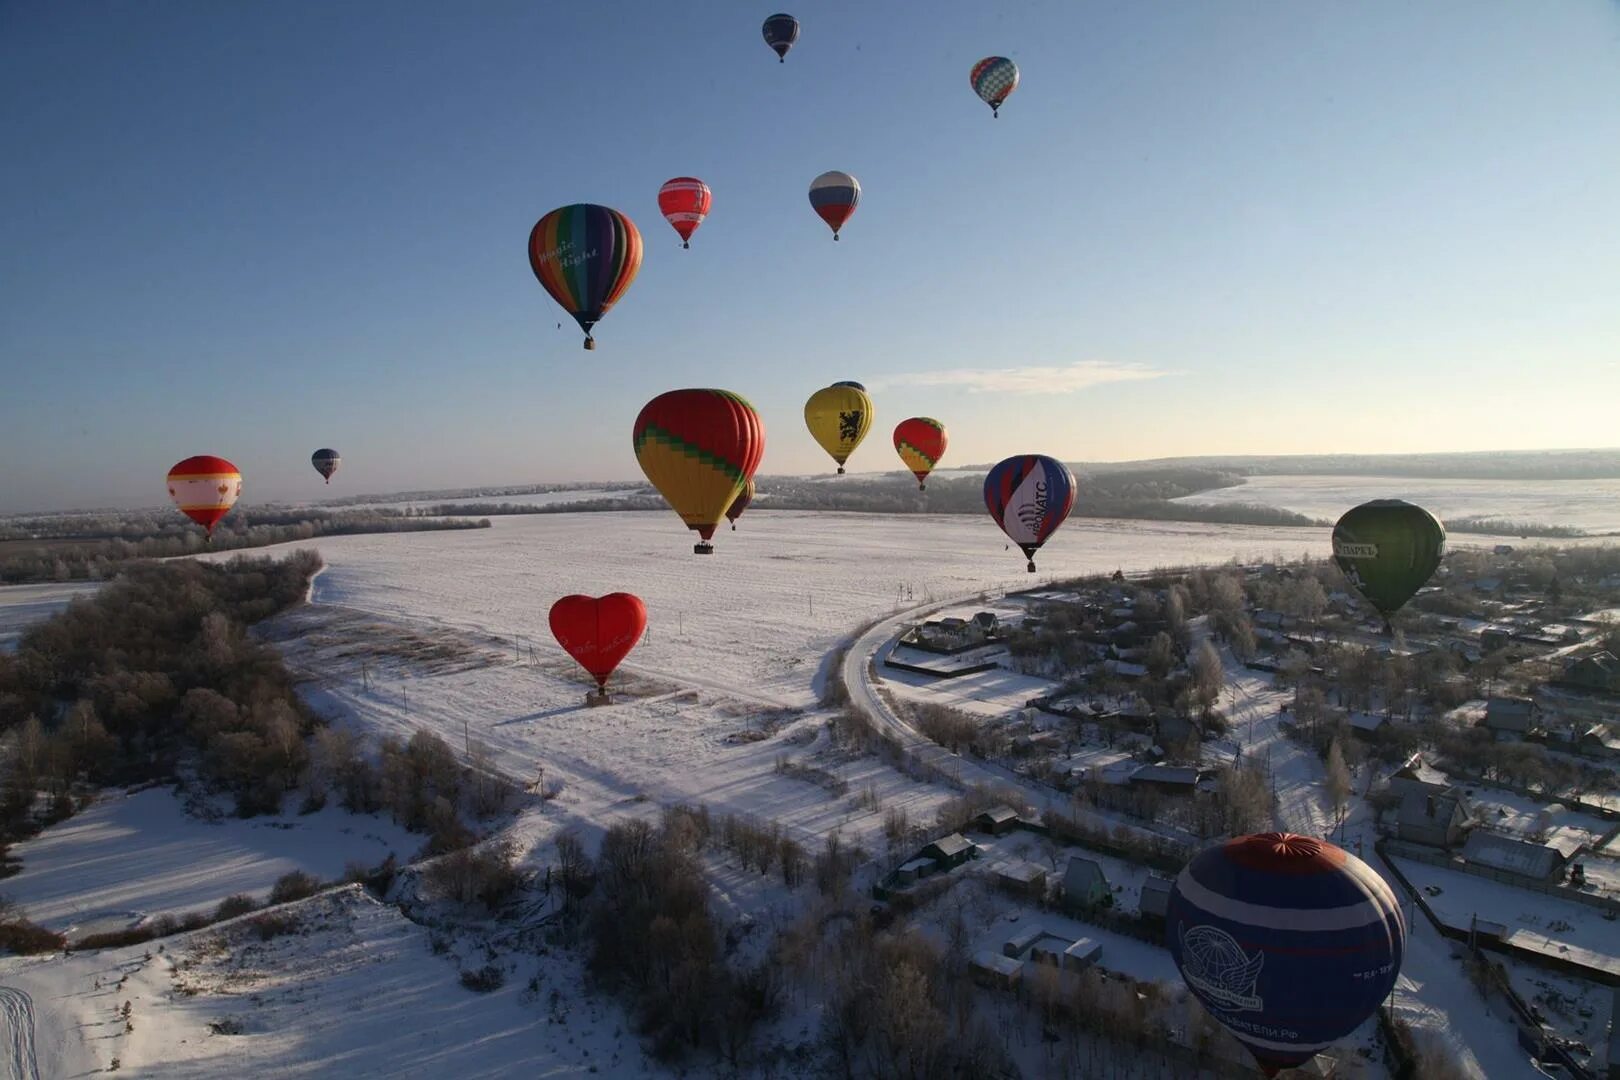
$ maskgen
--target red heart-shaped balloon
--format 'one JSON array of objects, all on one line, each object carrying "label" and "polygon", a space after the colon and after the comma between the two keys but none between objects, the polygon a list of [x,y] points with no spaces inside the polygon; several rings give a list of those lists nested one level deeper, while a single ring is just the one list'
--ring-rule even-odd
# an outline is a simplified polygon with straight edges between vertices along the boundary
[{"label": "red heart-shaped balloon", "polygon": [[570,595],[557,600],[550,610],[549,620],[552,631],[559,644],[596,679],[599,688],[604,689],[607,679],[640,639],[646,627],[647,615],[644,603],[635,595],[620,592],[596,598],[580,595]]}]

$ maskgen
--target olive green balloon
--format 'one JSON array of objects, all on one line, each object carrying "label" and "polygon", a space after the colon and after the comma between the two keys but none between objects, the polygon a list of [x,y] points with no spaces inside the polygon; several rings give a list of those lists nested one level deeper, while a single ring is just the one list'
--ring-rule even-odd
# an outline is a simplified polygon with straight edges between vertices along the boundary
[{"label": "olive green balloon", "polygon": [[1402,500],[1380,499],[1361,504],[1343,515],[1333,529],[1332,544],[1335,561],[1353,586],[1388,620],[1423,587],[1438,566],[1444,553],[1445,531],[1440,521],[1425,509]]}]

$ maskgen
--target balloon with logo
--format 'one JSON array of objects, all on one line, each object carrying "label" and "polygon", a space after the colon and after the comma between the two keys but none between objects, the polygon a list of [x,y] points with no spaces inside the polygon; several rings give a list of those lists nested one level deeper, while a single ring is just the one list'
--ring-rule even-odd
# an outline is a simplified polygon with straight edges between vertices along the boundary
[{"label": "balloon with logo", "polygon": [[754,499],[756,492],[756,482],[751,476],[741,493],[736,497],[726,511],[726,517],[731,523],[731,528],[735,532],[737,521]]},{"label": "balloon with logo", "polygon": [[549,612],[550,627],[557,641],[597,682],[597,694],[587,698],[587,702],[598,703],[606,702],[606,681],[643,636],[647,621],[647,612],[643,601],[630,593],[618,592],[599,597],[568,595],[555,602]]},{"label": "balloon with logo", "polygon": [[873,406],[869,395],[857,384],[846,382],[825,387],[812,394],[804,408],[805,423],[815,440],[835,460],[838,474],[843,474],[845,463],[867,434],[873,421]]},{"label": "balloon with logo", "polygon": [[940,421],[926,417],[914,417],[903,421],[894,429],[893,438],[895,448],[903,463],[917,478],[920,490],[926,490],[926,479],[946,450],[948,440],[945,427]]},{"label": "balloon with logo", "polygon": [[324,448],[316,451],[312,454],[311,461],[314,468],[328,483],[341,464],[341,457],[335,449]]},{"label": "balloon with logo", "polygon": [[1050,456],[1032,454],[1007,458],[992,468],[986,477],[984,491],[986,505],[991,515],[1013,543],[1019,546],[1028,559],[1027,572],[1035,572],[1034,554],[1070,514],[1075,499],[1076,481],[1068,467]]},{"label": "balloon with logo", "polygon": [[210,539],[219,521],[225,517],[238,500],[242,489],[242,477],[237,467],[223,458],[211,455],[198,455],[183,460],[172,467],[167,476],[167,488],[172,501],[191,520],[204,527]]},{"label": "balloon with logo", "polygon": [[720,389],[680,389],[659,395],[643,407],[633,426],[633,448],[644,474],[688,526],[699,533],[700,542],[694,546],[694,554],[713,553],[712,535],[728,509],[754,475],[763,456],[765,441],[763,424],[756,410],[742,396]]},{"label": "balloon with logo", "polygon": [[835,241],[839,239],[839,231],[854,213],[858,205],[861,193],[860,183],[851,175],[840,171],[830,171],[820,175],[813,180],[809,190],[809,199],[814,210],[832,230]]},{"label": "balloon with logo", "polygon": [[1362,860],[1327,841],[1288,833],[1268,833],[1234,838],[1202,851],[1183,869],[1172,889],[1167,911],[1166,942],[1188,988],[1212,1016],[1246,1046],[1266,1076],[1303,1063],[1330,1044],[1350,1034],[1377,1009],[1398,978],[1407,929],[1397,899],[1386,881]]},{"label": "balloon with logo", "polygon": [[1332,532],[1332,548],[1335,561],[1353,587],[1388,620],[1423,587],[1438,566],[1444,553],[1445,529],[1438,519],[1426,510],[1403,500],[1383,499],[1363,503],[1342,515]]},{"label": "balloon with logo", "polygon": [[531,268],[542,286],[561,307],[573,317],[585,333],[584,348],[595,349],[592,329],[625,293],[638,274],[643,258],[643,243],[639,231],[627,216],[606,206],[582,203],[559,208],[543,216],[531,230],[528,247]]},{"label": "balloon with logo", "polygon": [[982,59],[973,66],[970,73],[970,83],[976,94],[992,108],[993,118],[998,117],[1000,105],[1018,88],[1019,70],[1014,62],[1006,57],[993,56]]},{"label": "balloon with logo", "polygon": [[691,177],[679,177],[667,181],[660,189],[658,200],[661,213],[682,239],[684,248],[690,248],[689,240],[709,212],[712,204],[712,194],[708,186],[701,180]]},{"label": "balloon with logo", "polygon": [[788,14],[778,13],[770,16],[763,22],[762,33],[766,44],[777,54],[781,63],[785,63],[785,56],[798,39],[800,30],[800,25],[797,19]]}]

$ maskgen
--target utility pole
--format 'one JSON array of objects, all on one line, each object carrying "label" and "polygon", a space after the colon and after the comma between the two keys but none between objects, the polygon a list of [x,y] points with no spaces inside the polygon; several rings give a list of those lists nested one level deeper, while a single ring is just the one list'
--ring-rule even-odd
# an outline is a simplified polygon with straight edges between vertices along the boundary
[{"label": "utility pole", "polygon": [[464,722],[464,752],[470,760],[470,732],[469,723],[467,718],[464,714],[463,724]]}]

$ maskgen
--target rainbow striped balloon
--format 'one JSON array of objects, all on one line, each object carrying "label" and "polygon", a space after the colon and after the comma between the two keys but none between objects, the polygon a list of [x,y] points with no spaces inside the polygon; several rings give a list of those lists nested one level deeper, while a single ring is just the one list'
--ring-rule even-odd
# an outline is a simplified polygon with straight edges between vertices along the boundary
[{"label": "rainbow striped balloon", "polygon": [[622,297],[639,272],[643,255],[643,239],[633,222],[621,212],[595,204],[573,204],[549,212],[536,223],[529,238],[529,257],[533,273],[553,299],[576,320],[585,334],[584,348],[595,348],[592,328]]},{"label": "rainbow striped balloon", "polygon": [[1407,929],[1396,897],[1384,879],[1366,863],[1328,841],[1283,832],[1239,837],[1203,851],[1184,868],[1173,887],[1167,913],[1168,946],[1189,990],[1217,1020],[1247,1047],[1267,1076],[1307,1061],[1327,1045],[1350,1034],[1372,1014],[1397,981]]}]

